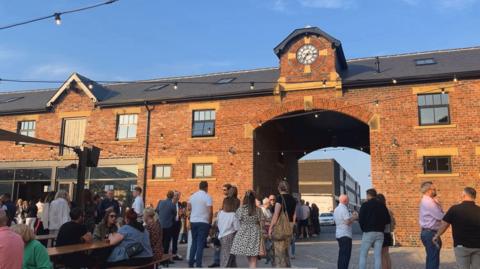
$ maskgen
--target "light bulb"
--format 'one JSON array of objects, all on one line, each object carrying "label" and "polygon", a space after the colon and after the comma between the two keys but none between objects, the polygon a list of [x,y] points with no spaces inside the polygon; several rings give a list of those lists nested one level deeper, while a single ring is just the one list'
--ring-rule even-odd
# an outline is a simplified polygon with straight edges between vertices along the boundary
[{"label": "light bulb", "polygon": [[60,13],[56,13],[54,14],[55,16],[55,21],[56,25],[61,25],[61,20]]},{"label": "light bulb", "polygon": [[179,83],[175,82],[173,87],[175,91],[176,90],[178,89],[178,84]]},{"label": "light bulb", "polygon": [[254,82],[250,82],[250,90],[254,90],[255,88]]}]

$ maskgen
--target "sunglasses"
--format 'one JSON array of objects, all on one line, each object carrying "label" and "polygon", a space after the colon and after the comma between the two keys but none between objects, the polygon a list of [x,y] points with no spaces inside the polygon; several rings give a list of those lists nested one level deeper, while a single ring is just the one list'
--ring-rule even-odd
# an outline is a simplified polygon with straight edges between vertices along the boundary
[{"label": "sunglasses", "polygon": [[114,215],[109,215],[110,218],[116,218],[118,216]]}]

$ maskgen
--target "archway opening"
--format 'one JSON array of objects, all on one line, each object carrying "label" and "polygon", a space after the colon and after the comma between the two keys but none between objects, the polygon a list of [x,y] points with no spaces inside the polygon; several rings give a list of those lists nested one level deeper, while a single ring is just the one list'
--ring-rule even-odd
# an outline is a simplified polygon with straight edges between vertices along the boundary
[{"label": "archway opening", "polygon": [[[317,110],[315,111],[299,111],[281,115],[271,119],[255,129],[254,134],[254,148],[253,179],[254,189],[260,197],[277,193],[276,188],[279,181],[284,180],[288,181],[291,188],[291,192],[298,195],[307,188],[310,195],[320,194],[321,190],[317,188],[324,183],[312,182],[300,185],[299,174],[299,160],[311,153],[320,149],[334,149],[349,148],[358,150],[370,155],[370,132],[368,124],[354,117],[340,112],[329,110]],[[340,189],[335,193],[339,194]]]}]

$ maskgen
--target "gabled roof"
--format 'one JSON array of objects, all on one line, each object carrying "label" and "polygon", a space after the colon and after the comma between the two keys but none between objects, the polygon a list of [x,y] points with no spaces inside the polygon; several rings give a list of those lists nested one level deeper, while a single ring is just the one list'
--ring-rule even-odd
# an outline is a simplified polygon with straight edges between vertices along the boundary
[{"label": "gabled roof", "polygon": [[341,42],[337,39],[331,36],[317,27],[307,27],[305,28],[301,28],[295,30],[290,34],[279,44],[274,48],[274,53],[279,57],[286,48],[291,42],[295,40],[299,37],[309,35],[314,35],[321,36],[328,40],[336,50],[337,57],[342,69],[347,69],[347,64],[343,50]]},{"label": "gabled roof", "polygon": [[50,99],[46,104],[47,107],[51,107],[56,100],[62,95],[62,93],[70,87],[71,83],[76,83],[79,88],[84,91],[85,94],[95,103],[101,100],[108,94],[108,90],[101,85],[87,78],[76,73],[73,73],[63,84],[57,91]]},{"label": "gabled roof", "polygon": [[[96,105],[101,107],[114,106],[137,105],[146,102],[176,102],[202,100],[249,97],[263,95],[272,95],[279,76],[279,68],[260,69],[218,73],[194,76],[165,78],[128,83],[106,84],[99,84],[78,74],[75,74],[78,79],[97,100]],[[480,47],[467,48],[384,56],[379,57],[381,73],[377,73],[374,57],[348,60],[349,69],[340,72],[343,88],[362,87],[372,87],[380,85],[392,85],[392,79],[396,79],[398,83],[413,83],[451,80],[455,75],[458,79],[475,78],[480,78]],[[48,111],[47,103],[56,99],[52,98],[59,93],[59,89],[36,90],[32,91],[0,93],[0,114],[15,114],[36,113]],[[436,64],[417,66],[414,60],[430,58],[435,59]],[[215,83],[221,78],[236,78],[232,83],[221,84]],[[255,89],[251,90],[249,85],[251,81],[255,81]],[[174,89],[174,82],[178,82],[178,90]],[[147,90],[153,87],[159,90]]]}]

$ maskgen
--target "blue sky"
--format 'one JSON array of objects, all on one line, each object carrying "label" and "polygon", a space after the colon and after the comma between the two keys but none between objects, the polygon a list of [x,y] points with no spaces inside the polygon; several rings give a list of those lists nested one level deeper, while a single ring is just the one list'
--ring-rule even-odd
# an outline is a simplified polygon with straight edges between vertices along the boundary
[{"label": "blue sky", "polygon": [[[62,16],[62,26],[55,26],[53,19],[11,29],[0,31],[0,78],[65,80],[70,73],[78,72],[94,80],[131,80],[277,66],[279,61],[271,50],[293,30],[308,25],[317,26],[342,41],[347,58],[351,58],[472,46],[480,46],[480,0],[237,0],[169,1],[147,0],[121,0],[117,3],[84,12]],[[20,1],[0,1],[0,26],[61,11],[101,2],[93,0],[59,0],[51,1],[24,0]],[[49,87],[42,84],[18,84],[1,82],[0,91],[33,89]],[[344,163],[353,175],[368,175],[369,171],[360,168],[350,167]],[[340,152],[341,158],[352,161],[356,155]]]}]

